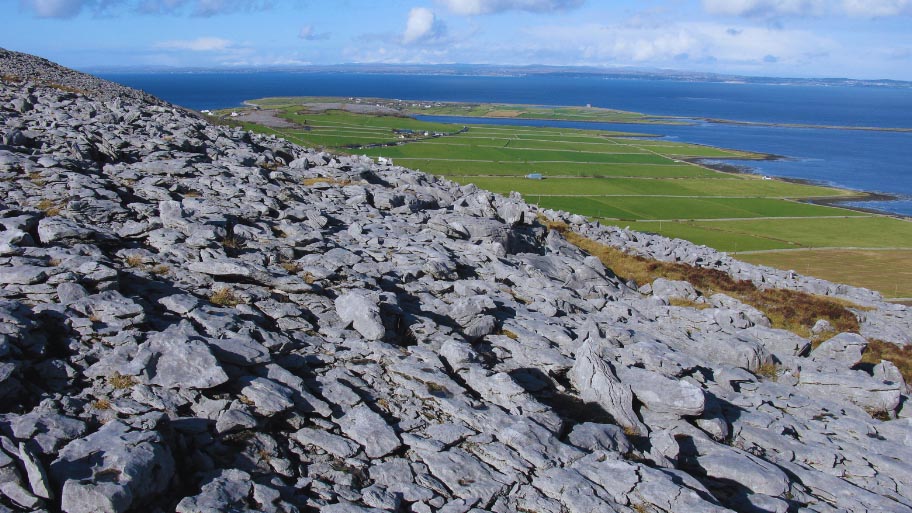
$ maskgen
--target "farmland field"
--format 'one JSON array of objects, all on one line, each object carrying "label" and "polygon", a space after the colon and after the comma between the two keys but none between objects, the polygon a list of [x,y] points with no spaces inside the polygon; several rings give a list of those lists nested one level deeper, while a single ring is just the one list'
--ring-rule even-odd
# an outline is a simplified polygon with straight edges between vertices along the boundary
[{"label": "farmland field", "polygon": [[[635,134],[589,130],[512,126],[465,126],[421,121],[404,115],[419,107],[407,106],[394,115],[364,114],[364,108],[325,103],[331,99],[309,99],[317,104],[293,99],[255,100],[265,107],[276,108],[275,116],[294,123],[294,127],[276,128],[245,124],[247,128],[274,134],[303,145],[335,151],[393,159],[396,165],[417,169],[502,194],[519,191],[529,203],[584,215],[602,222],[684,239],[729,252],[748,252],[743,259],[876,289],[890,297],[908,297],[912,288],[910,273],[892,272],[912,255],[912,223],[905,220],[830,206],[810,204],[804,200],[860,196],[854,192],[816,185],[764,179],[754,175],[723,173],[701,165],[697,159],[755,159],[767,157],[731,149],[715,148]],[[604,109],[561,108],[495,105],[434,104],[421,107],[421,113],[466,116],[563,119],[652,123],[670,120]],[[367,107],[387,113],[402,106],[394,100],[378,100]],[[858,265],[859,258],[874,265],[873,269]],[[542,179],[526,178],[534,173]]]}]

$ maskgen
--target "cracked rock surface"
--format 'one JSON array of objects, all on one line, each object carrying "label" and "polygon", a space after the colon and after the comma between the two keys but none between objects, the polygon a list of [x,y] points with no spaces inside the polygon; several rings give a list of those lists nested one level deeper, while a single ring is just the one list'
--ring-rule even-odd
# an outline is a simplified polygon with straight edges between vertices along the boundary
[{"label": "cracked rock surface", "polygon": [[[238,129],[210,125],[177,107],[23,54],[0,51],[0,71],[26,80],[4,80],[0,92],[0,511],[129,512],[609,512],[912,512],[912,416],[907,387],[894,365],[858,366],[869,337],[907,343],[912,316],[904,307],[887,304],[875,293],[742,263],[707,248],[596,224],[559,212],[540,212],[517,196],[503,197],[399,167],[380,166],[365,158],[332,156]],[[808,339],[770,327],[768,318],[731,298],[713,296],[704,310],[669,305],[668,297],[692,296],[692,287],[663,280],[645,295],[537,221],[539,215],[564,222],[588,238],[646,256],[719,269],[755,283],[836,296],[864,305],[861,335],[843,334],[810,352]],[[777,364],[777,377],[759,371],[769,363]]]}]

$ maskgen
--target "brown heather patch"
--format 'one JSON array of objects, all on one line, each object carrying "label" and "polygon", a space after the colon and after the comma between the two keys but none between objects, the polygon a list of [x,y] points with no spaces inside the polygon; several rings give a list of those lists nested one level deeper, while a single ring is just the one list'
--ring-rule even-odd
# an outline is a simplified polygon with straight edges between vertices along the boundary
[{"label": "brown heather patch", "polygon": [[912,345],[901,346],[880,340],[872,339],[869,342],[866,350],[862,358],[863,363],[878,365],[882,359],[892,362],[898,369],[907,383],[912,383]]},{"label": "brown heather patch", "polygon": [[660,277],[672,280],[687,281],[705,296],[721,293],[731,296],[763,312],[770,320],[774,327],[788,330],[806,338],[811,336],[810,328],[820,319],[827,319],[835,328],[834,334],[841,332],[859,332],[858,319],[847,307],[861,308],[849,302],[787,289],[760,289],[750,281],[734,279],[721,270],[701,268],[685,264],[663,262],[628,254],[616,248],[599,243],[573,232],[565,223],[549,221],[545,219],[542,223],[549,229],[558,231],[569,242],[598,258],[621,279],[634,281],[638,284],[650,283]]},{"label": "brown heather patch", "polygon": [[1,76],[0,74],[0,79],[2,79],[2,81],[7,82],[19,83],[25,81],[20,77],[15,75],[9,74],[2,74]]},{"label": "brown heather patch", "polygon": [[303,179],[301,183],[305,186],[313,186],[321,183],[329,185],[333,185],[344,186],[350,185],[352,182],[346,179],[338,179],[331,177],[314,177],[312,178],[307,178]]}]

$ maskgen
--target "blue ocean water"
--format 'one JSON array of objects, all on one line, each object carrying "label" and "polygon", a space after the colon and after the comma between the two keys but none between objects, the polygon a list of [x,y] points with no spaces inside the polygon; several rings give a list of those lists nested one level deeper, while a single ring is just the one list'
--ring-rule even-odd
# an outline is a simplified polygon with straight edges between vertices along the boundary
[{"label": "blue ocean water", "polygon": [[[365,96],[419,100],[520,103],[546,105],[590,105],[660,115],[773,123],[902,128],[912,128],[912,89],[894,88],[716,83],[551,75],[513,77],[291,72],[206,72],[200,73],[107,73],[101,77],[146,91],[178,105],[196,109],[228,108],[239,105],[243,100],[271,96]],[[645,131],[687,142],[783,155],[783,160],[749,163],[757,173],[804,179],[848,188],[896,195],[901,201],[867,202],[864,206],[912,216],[912,133],[736,125],[700,122],[693,126],[623,125],[521,120],[495,120],[499,124],[510,123],[643,132]],[[453,122],[489,122],[452,118]]]}]

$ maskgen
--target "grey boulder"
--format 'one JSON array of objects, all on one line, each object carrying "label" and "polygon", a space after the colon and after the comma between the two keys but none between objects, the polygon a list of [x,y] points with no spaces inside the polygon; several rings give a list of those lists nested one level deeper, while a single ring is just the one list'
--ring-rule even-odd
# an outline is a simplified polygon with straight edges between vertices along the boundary
[{"label": "grey boulder", "polygon": [[51,473],[59,483],[63,483],[61,497],[61,510],[67,513],[121,513],[139,505],[143,499],[161,493],[167,489],[174,474],[175,464],[170,451],[156,431],[131,431],[128,426],[118,421],[111,421],[89,436],[72,441],[61,450],[58,458],[51,466]]}]

